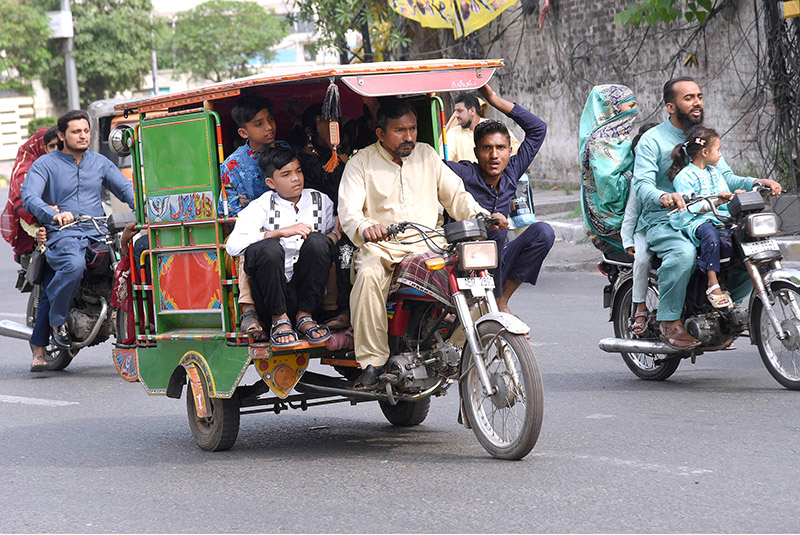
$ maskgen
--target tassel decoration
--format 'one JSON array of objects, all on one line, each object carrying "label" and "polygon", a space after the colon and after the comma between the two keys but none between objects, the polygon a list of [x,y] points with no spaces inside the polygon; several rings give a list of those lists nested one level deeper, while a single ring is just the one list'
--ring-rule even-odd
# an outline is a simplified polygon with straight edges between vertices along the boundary
[{"label": "tassel decoration", "polygon": [[332,154],[330,160],[322,167],[327,173],[331,173],[337,168],[340,163],[337,150],[340,142],[339,121],[341,116],[340,103],[340,97],[338,87],[335,83],[333,78],[330,78],[330,83],[327,89],[322,108],[322,119],[330,121],[329,126],[330,139],[332,147]]}]

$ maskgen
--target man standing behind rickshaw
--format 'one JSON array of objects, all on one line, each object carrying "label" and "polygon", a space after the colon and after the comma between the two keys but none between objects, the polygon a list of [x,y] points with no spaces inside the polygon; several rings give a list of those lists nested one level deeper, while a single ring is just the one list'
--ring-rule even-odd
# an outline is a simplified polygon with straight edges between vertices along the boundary
[{"label": "man standing behind rickshaw", "polygon": [[45,290],[51,306],[49,318],[55,344],[61,348],[69,349],[71,342],[66,322],[73,297],[84,274],[86,263],[85,255],[92,239],[99,235],[95,228],[82,228],[76,225],[62,230],[57,229],[74,221],[74,213],[98,217],[105,215],[101,200],[101,188],[105,187],[133,208],[134,198],[132,185],[112,162],[102,155],[88,150],[90,143],[90,127],[88,114],[82,110],[73,110],[58,118],[58,136],[64,148],[45,155],[36,160],[29,171],[21,190],[23,207],[43,224],[47,230],[47,263],[56,272]]},{"label": "man standing behind rickshaw", "polygon": [[[378,112],[376,132],[379,141],[358,152],[346,165],[339,191],[339,215],[342,228],[358,249],[354,257],[355,279],[350,299],[356,358],[363,370],[356,382],[356,387],[371,388],[377,385],[384,366],[389,357],[386,304],[394,267],[408,254],[426,251],[424,243],[406,244],[388,240],[387,226],[404,221],[411,221],[435,228],[439,214],[438,203],[442,204],[449,214],[460,221],[486,212],[464,188],[463,182],[444,164],[433,148],[426,144],[417,144],[417,112],[407,103],[396,98],[382,104]],[[505,228],[508,223],[502,215],[494,214]]]}]

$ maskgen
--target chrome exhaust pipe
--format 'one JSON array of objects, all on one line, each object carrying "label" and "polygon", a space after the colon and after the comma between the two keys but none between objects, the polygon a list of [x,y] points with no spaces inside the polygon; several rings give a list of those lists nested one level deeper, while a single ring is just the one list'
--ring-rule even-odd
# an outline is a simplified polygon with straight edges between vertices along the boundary
[{"label": "chrome exhaust pipe", "polygon": [[0,335],[23,340],[29,341],[33,332],[33,328],[8,320],[0,320]]},{"label": "chrome exhaust pipe", "polygon": [[605,352],[618,353],[644,353],[668,355],[677,355],[686,352],[682,350],[676,349],[664,342],[636,339],[606,338],[599,341],[599,348]]}]

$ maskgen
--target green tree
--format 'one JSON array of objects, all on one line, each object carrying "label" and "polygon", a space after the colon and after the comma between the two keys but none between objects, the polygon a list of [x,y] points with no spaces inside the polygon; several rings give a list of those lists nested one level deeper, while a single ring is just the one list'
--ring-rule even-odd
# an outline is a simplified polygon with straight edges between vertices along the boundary
[{"label": "green tree", "polygon": [[30,6],[22,4],[14,0],[0,0],[0,89],[29,91],[31,81],[45,69],[50,55],[46,46],[49,36],[48,20],[44,13]]},{"label": "green tree", "polygon": [[[403,19],[389,7],[389,2],[382,0],[295,0],[296,18],[301,21],[315,23],[319,38],[314,48],[335,50],[339,55],[342,63],[379,61],[393,59],[393,52],[399,48],[407,46],[411,40],[405,31],[406,25],[398,23]],[[346,43],[346,34],[351,30],[360,32],[362,36],[362,47],[358,50],[350,50]]]},{"label": "green tree", "polygon": [[[151,30],[151,16],[152,6],[150,0],[84,0],[71,3],[75,30],[73,55],[76,65],[82,107],[97,99],[110,98],[120,92],[141,87],[144,76],[150,72],[152,43]],[[53,39],[49,46],[53,57],[47,70],[42,77],[44,85],[49,88],[55,100],[61,102],[66,101],[65,75],[63,53],[63,40]],[[58,9],[59,1],[48,4],[48,9]]]},{"label": "green tree", "polygon": [[177,72],[191,73],[195,77],[209,79],[218,82],[255,73],[252,64],[269,62],[275,55],[270,49],[287,35],[287,26],[281,18],[252,1],[210,0],[177,15],[171,48],[174,54],[174,67]]},{"label": "green tree", "polygon": [[692,1],[678,0],[641,0],[637,3],[631,4],[615,16],[615,22],[619,24],[632,25],[638,28],[642,23],[653,24],[660,21],[668,24],[682,17],[688,22],[696,21],[702,24],[717,5],[717,0],[696,0]]}]

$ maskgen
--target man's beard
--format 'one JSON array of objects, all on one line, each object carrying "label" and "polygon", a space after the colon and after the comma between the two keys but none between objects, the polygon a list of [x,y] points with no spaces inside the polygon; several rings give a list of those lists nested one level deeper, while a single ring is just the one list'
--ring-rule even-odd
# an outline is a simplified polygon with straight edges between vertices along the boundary
[{"label": "man's beard", "polygon": [[692,119],[690,115],[683,113],[680,109],[676,107],[676,118],[678,122],[683,128],[685,130],[687,130],[693,126],[699,125],[703,123],[704,115],[702,108],[700,115],[698,119]]},{"label": "man's beard", "polygon": [[416,145],[412,142],[410,143],[403,143],[398,147],[397,152],[398,156],[402,157],[406,157],[410,155]]},{"label": "man's beard", "polygon": [[72,152],[77,153],[81,153],[86,152],[89,148],[88,144],[86,148],[80,148],[72,146],[66,143],[64,143],[65,148]]}]

